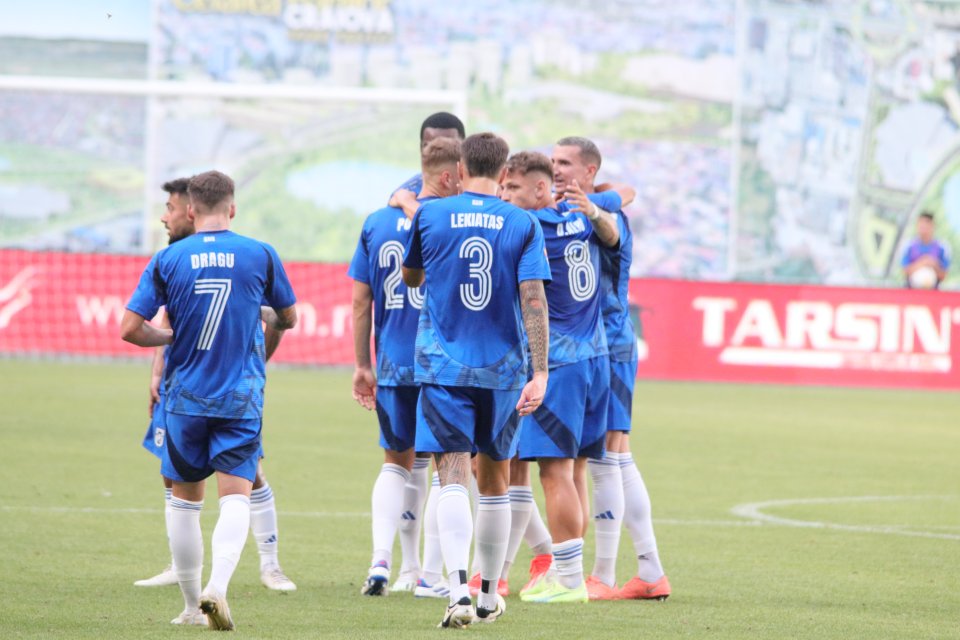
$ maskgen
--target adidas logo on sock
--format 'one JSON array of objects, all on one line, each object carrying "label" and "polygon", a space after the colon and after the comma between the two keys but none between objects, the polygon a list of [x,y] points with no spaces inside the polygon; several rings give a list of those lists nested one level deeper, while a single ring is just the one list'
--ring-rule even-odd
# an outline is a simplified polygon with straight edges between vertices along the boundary
[{"label": "adidas logo on sock", "polygon": [[416,516],[413,512],[408,510],[408,511],[403,512],[402,516],[400,517],[404,520],[416,520]]},{"label": "adidas logo on sock", "polygon": [[594,516],[595,519],[614,520],[614,516],[610,510],[605,511]]},{"label": "adidas logo on sock", "polygon": [[275,533],[268,538],[268,539],[263,542],[263,544],[270,544],[275,543],[279,540],[278,539]]}]

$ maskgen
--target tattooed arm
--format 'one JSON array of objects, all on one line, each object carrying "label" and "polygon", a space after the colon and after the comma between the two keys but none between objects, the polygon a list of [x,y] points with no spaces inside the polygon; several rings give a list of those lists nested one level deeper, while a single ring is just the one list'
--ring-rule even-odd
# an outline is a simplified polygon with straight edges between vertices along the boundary
[{"label": "tattooed arm", "polygon": [[566,198],[573,206],[570,210],[581,212],[585,214],[593,227],[595,234],[606,247],[616,247],[619,242],[619,229],[616,219],[608,212],[597,207],[597,205],[590,201],[575,180],[572,185],[566,192]]},{"label": "tattooed arm", "polygon": [[543,280],[528,280],[520,283],[519,287],[522,315],[528,339],[534,372],[532,380],[524,387],[517,408],[521,416],[529,415],[542,403],[546,388],[548,373],[549,329],[548,310]]}]

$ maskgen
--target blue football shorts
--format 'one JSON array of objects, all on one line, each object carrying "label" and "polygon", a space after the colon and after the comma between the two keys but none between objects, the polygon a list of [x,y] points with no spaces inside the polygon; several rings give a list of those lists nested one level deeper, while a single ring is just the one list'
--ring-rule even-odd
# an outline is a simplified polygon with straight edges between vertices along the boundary
[{"label": "blue football shorts", "polygon": [[154,406],[154,410],[143,440],[142,446],[149,452],[162,460],[166,431],[165,416],[166,418],[164,395],[160,395],[159,402]]},{"label": "blue football shorts", "polygon": [[[162,461],[166,438],[166,417],[165,404],[164,400],[165,396],[161,393],[159,402],[155,405],[153,414],[145,434],[142,446],[149,452]],[[258,458],[262,458],[265,456],[261,440],[261,444],[258,454]]]},{"label": "blue football shorts", "polygon": [[609,395],[610,368],[608,356],[601,356],[551,369],[546,393],[543,404],[526,419],[521,431],[519,453],[521,459],[530,460],[543,457],[562,458],[574,458],[582,456],[601,459],[604,455]]},{"label": "blue football shorts", "polygon": [[517,451],[519,416],[516,407],[521,390],[502,390],[468,387],[454,387],[422,384],[417,409],[416,452],[431,453],[465,452],[473,454],[482,453],[495,460],[506,460],[513,457]]},{"label": "blue football shorts", "polygon": [[638,363],[637,359],[623,362],[610,361],[610,387],[609,404],[607,418],[607,430],[612,431],[618,431],[630,433],[632,424],[632,403]]},{"label": "blue football shorts", "polygon": [[417,406],[420,390],[419,386],[399,386],[395,387],[377,386],[376,409],[380,427],[380,444],[382,448],[398,452],[403,452],[414,446],[416,433],[417,417]]},{"label": "blue football shorts", "polygon": [[195,482],[203,480],[218,471],[245,478],[252,482],[255,478],[259,460],[261,456],[261,419],[231,419],[182,415],[167,412],[166,417],[167,431],[161,466],[161,472],[163,476],[177,482]]}]

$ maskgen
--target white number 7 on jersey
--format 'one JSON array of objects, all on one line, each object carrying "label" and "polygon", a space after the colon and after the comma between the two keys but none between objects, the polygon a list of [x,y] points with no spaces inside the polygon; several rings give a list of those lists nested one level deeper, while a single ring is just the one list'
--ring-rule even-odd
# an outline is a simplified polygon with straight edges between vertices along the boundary
[{"label": "white number 7 on jersey", "polygon": [[203,324],[198,341],[197,350],[210,350],[222,320],[227,301],[230,295],[232,287],[232,279],[199,279],[195,281],[194,294],[211,295],[212,299]]}]

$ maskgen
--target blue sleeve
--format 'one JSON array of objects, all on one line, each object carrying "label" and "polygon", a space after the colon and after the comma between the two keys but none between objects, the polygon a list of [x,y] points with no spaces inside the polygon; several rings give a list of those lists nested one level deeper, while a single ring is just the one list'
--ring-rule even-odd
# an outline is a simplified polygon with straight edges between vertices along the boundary
[{"label": "blue sleeve", "polygon": [[369,261],[369,255],[367,247],[367,228],[365,224],[360,236],[354,255],[348,270],[348,276],[356,281],[370,284]]},{"label": "blue sleeve", "polygon": [[913,247],[913,243],[909,244],[904,251],[901,262],[901,267],[906,268],[912,261],[910,257],[911,255],[911,251]]},{"label": "blue sleeve", "polygon": [[393,194],[400,190],[408,190],[418,195],[423,188],[423,183],[422,174],[418,173],[410,178],[396,189],[394,191],[391,195],[392,199]]},{"label": "blue sleeve", "polygon": [[166,305],[166,288],[159,271],[159,259],[162,251],[153,257],[144,270],[141,276],[137,287],[133,293],[126,307],[129,310],[147,319],[153,318],[161,306]]},{"label": "blue sleeve", "polygon": [[941,244],[941,262],[943,270],[947,270],[950,266],[952,258],[951,252],[949,246],[945,244]]},{"label": "blue sleeve", "polygon": [[264,297],[269,306],[275,309],[285,309],[292,306],[296,303],[296,298],[291,284],[286,273],[282,262],[272,246],[264,244],[269,259],[267,281],[267,286]]},{"label": "blue sleeve", "polygon": [[423,205],[420,206],[413,220],[413,230],[409,237],[406,245],[403,266],[412,269],[423,269],[422,243],[420,226],[421,218],[421,213],[423,210]]},{"label": "blue sleeve", "polygon": [[545,245],[543,233],[541,226],[531,214],[529,218],[531,226],[526,238],[523,251],[518,266],[517,282],[522,282],[528,280],[542,280],[548,283],[552,278]]},{"label": "blue sleeve", "polygon": [[622,209],[622,200],[619,194],[612,190],[588,194],[588,199],[600,208],[610,212],[616,212]]}]

